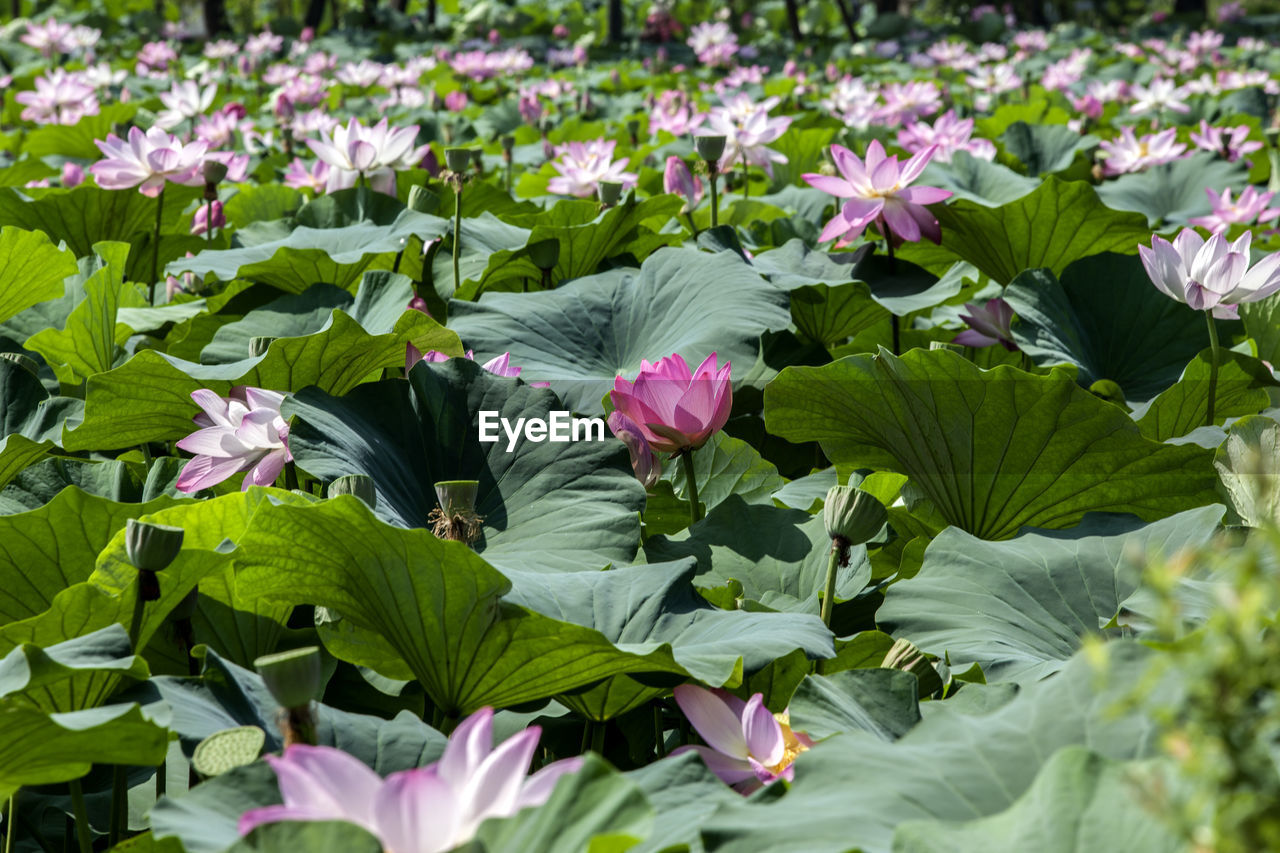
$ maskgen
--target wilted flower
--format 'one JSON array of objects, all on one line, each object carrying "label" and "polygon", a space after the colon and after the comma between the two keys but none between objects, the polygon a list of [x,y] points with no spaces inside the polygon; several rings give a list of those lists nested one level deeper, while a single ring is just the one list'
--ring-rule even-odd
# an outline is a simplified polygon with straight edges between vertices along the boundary
[{"label": "wilted flower", "polygon": [[1167,295],[1197,310],[1210,310],[1219,306],[1258,301],[1280,290],[1280,253],[1273,253],[1250,268],[1250,246],[1252,233],[1247,231],[1230,244],[1221,234],[1213,234],[1207,241],[1192,229],[1183,229],[1171,243],[1153,234],[1151,247],[1139,246],[1138,252],[1150,279],[1156,287]]},{"label": "wilted flower", "polygon": [[683,159],[672,154],[667,160],[664,172],[664,192],[682,196],[685,200],[680,213],[688,213],[695,209],[702,198],[703,192],[702,184],[698,177],[694,176],[688,166]]},{"label": "wilted flower", "polygon": [[203,428],[176,442],[176,446],[195,455],[182,470],[176,484],[178,491],[193,492],[217,484],[242,471],[247,472],[242,488],[246,489],[253,485],[265,486],[273,483],[286,462],[293,459],[287,444],[289,427],[279,411],[285,395],[273,391],[237,385],[226,399],[207,389],[195,390],[190,396],[203,411],[194,418],[195,423]]},{"label": "wilted flower", "polygon": [[672,751],[672,755],[692,750],[699,753],[707,767],[726,783],[745,794],[781,779],[791,781],[794,777],[793,762],[798,755],[812,746],[813,742],[807,735],[791,731],[787,711],[775,715],[764,706],[762,693],[757,693],[745,702],[724,689],[709,690],[687,683],[673,689],[675,700],[691,724],[708,746],[682,746]]},{"label": "wilted flower", "polygon": [[107,158],[89,166],[100,187],[107,189],[124,189],[137,186],[144,195],[155,198],[162,190],[167,181],[187,185],[196,185],[204,183],[198,171],[206,155],[207,143],[200,141],[185,144],[159,127],[153,127],[145,133],[137,126],[130,128],[127,141],[120,139],[111,133],[105,141],[98,140],[94,142]]},{"label": "wilted flower", "polygon": [[243,836],[259,825],[287,820],[300,821],[340,820],[361,826],[377,837],[386,850],[401,853],[443,853],[468,842],[486,819],[511,816],[523,809],[545,803],[560,778],[581,768],[582,759],[574,757],[551,763],[531,776],[525,776],[542,730],[533,725],[493,748],[492,709],[483,708],[461,723],[452,734],[439,761],[421,768],[394,773],[383,779],[361,761],[336,748],[290,744],[282,757],[266,756],[278,779],[284,804],[253,809],[241,815],[238,829]]},{"label": "wilted flower", "polygon": [[[633,383],[617,376],[610,398],[616,414],[630,423],[655,452],[672,453],[700,448],[726,423],[732,407],[731,366],[728,362],[717,369],[716,353],[712,353],[693,371],[678,353],[652,364],[642,359],[640,372]],[[611,417],[610,424],[616,435],[620,429]]]},{"label": "wilted flower", "polygon": [[625,190],[636,186],[637,175],[626,171],[627,159],[612,160],[617,143],[613,140],[598,139],[585,142],[575,141],[555,148],[556,159],[551,164],[560,174],[549,181],[548,192],[584,198],[595,197],[599,182],[606,181],[621,183]]},{"label": "wilted flower", "polygon": [[1259,192],[1255,186],[1247,185],[1238,198],[1233,200],[1231,188],[1225,188],[1219,196],[1212,189],[1206,188],[1206,193],[1209,197],[1213,206],[1212,213],[1207,216],[1190,218],[1188,222],[1193,225],[1203,227],[1214,233],[1225,231],[1233,224],[1241,224],[1264,223],[1280,217],[1280,209],[1266,207],[1276,194],[1272,191]]},{"label": "wilted flower", "polygon": [[873,140],[868,146],[865,163],[848,149],[838,145],[831,145],[831,155],[842,177],[807,174],[801,175],[808,184],[839,198],[848,199],[824,229],[818,240],[838,239],[838,245],[844,245],[861,235],[867,225],[878,220],[888,239],[890,232],[901,240],[917,241],[925,237],[936,243],[940,241],[941,232],[937,219],[923,206],[948,199],[953,193],[937,188],[907,186],[920,176],[935,152],[932,147],[913,155],[906,163],[899,165],[896,155],[888,158],[879,141]]},{"label": "wilted flower", "polygon": [[965,307],[970,314],[961,314],[960,318],[968,324],[970,328],[960,332],[952,341],[957,344],[979,348],[991,346],[998,344],[1010,351],[1016,351],[1018,347],[1012,338],[1011,321],[1014,313],[1012,307],[1003,299],[998,297],[987,301],[984,306],[974,303],[966,303]]},{"label": "wilted flower", "polygon": [[307,144],[318,157],[330,165],[327,186],[329,192],[354,186],[360,177],[366,178],[374,190],[395,195],[395,172],[415,168],[429,146],[414,147],[418,131],[418,125],[402,128],[390,128],[385,118],[372,127],[366,127],[353,117],[345,127],[339,126],[334,129],[331,137],[322,131],[319,141],[307,140]]}]

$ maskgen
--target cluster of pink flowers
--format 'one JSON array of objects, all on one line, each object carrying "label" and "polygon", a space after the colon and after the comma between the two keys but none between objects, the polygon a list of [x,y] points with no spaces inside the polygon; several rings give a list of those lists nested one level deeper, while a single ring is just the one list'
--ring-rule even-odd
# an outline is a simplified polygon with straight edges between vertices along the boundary
[{"label": "cluster of pink flowers", "polygon": [[64,24],[52,16],[41,22],[26,22],[26,30],[19,40],[48,58],[55,58],[61,55],[74,55],[89,52],[97,43],[101,36],[101,31],[89,26]]},{"label": "cluster of pink flowers", "polygon": [[997,149],[992,141],[972,136],[975,122],[973,118],[957,119],[954,110],[948,110],[931,125],[924,121],[910,123],[899,131],[897,139],[899,145],[912,155],[930,148],[934,150],[933,159],[949,164],[955,151],[964,151],[979,159],[993,160]]},{"label": "cluster of pink flowers", "polygon": [[696,55],[700,63],[709,66],[721,66],[730,64],[739,51],[738,39],[727,23],[720,21],[714,22],[703,22],[692,27],[687,42]]},{"label": "cluster of pink flowers", "polygon": [[497,77],[514,76],[533,68],[534,59],[522,49],[513,48],[508,50],[490,52],[481,50],[456,52],[449,57],[448,62],[453,71],[460,76],[480,81]]}]

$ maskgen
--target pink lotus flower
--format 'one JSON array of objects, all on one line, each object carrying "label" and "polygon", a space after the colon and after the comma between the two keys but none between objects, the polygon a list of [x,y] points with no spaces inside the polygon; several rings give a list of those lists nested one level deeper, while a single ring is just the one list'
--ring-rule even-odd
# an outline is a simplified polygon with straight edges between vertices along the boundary
[{"label": "pink lotus flower", "polygon": [[163,41],[154,41],[143,45],[136,55],[137,61],[135,70],[141,76],[159,76],[161,72],[167,71],[170,64],[177,61],[177,54],[173,47]]},{"label": "pink lotus flower", "polygon": [[248,472],[241,489],[247,489],[252,485],[266,486],[273,483],[286,463],[293,459],[287,444],[289,427],[279,411],[285,396],[276,392],[237,385],[226,399],[205,388],[192,392],[191,397],[203,411],[193,421],[202,428],[176,443],[177,447],[197,455],[184,466],[176,484],[178,491],[193,492],[217,484],[240,472]]},{"label": "pink lotus flower", "polygon": [[14,100],[27,106],[20,115],[23,120],[43,124],[75,125],[84,117],[99,114],[99,105],[94,88],[80,73],[69,73],[60,68],[55,68],[46,75],[35,79],[35,90],[16,93]]},{"label": "pink lotus flower", "polygon": [[73,188],[80,185],[84,180],[84,170],[79,164],[72,161],[68,161],[64,163],[61,174],[61,183],[64,188]]},{"label": "pink lotus flower", "polygon": [[[520,376],[523,368],[510,365],[510,355],[508,351],[480,365],[482,369],[494,375],[507,378],[515,378]],[[447,361],[452,357],[432,349],[423,355],[412,343],[406,343],[406,362],[405,369],[407,374],[418,362],[439,363]],[[416,297],[410,303],[409,308],[423,311],[428,314],[425,301]],[[549,382],[532,382],[529,386],[542,388],[549,387]],[[474,361],[474,351],[468,349],[464,357],[468,360]],[[416,302],[421,302],[421,309],[415,304]]]},{"label": "pink lotus flower", "polygon": [[444,100],[444,104],[446,109],[451,112],[460,112],[465,109],[468,103],[468,98],[465,92],[460,90],[456,90],[447,94]]},{"label": "pink lotus flower", "polygon": [[187,80],[175,84],[169,91],[160,93],[159,97],[165,108],[156,114],[155,125],[167,130],[203,114],[209,110],[217,94],[216,83],[201,89],[195,81]]},{"label": "pink lotus flower", "polygon": [[207,143],[200,141],[185,144],[159,127],[153,127],[144,134],[137,126],[130,128],[127,141],[120,139],[111,133],[105,141],[98,140],[94,142],[107,158],[89,166],[99,185],[106,189],[125,189],[137,186],[142,194],[152,197],[158,196],[167,181],[187,185],[198,185],[204,183],[199,171],[207,149]]},{"label": "pink lotus flower", "polygon": [[699,113],[696,108],[690,101],[687,94],[679,90],[666,90],[659,95],[649,114],[649,130],[652,135],[664,130],[679,138],[695,131],[706,119],[705,114]]},{"label": "pink lotus flower", "polygon": [[1230,162],[1235,162],[1245,155],[1263,148],[1263,142],[1256,140],[1248,140],[1250,129],[1247,124],[1231,128],[1212,127],[1202,118],[1199,128],[1199,133],[1191,132],[1190,139],[1197,148],[1223,156]]},{"label": "pink lotus flower", "polygon": [[353,117],[346,127],[339,126],[333,130],[332,138],[322,131],[320,141],[310,140],[306,141],[313,152],[330,166],[327,188],[329,192],[354,186],[359,178],[367,178],[375,191],[395,195],[395,171],[414,169],[430,146],[414,147],[418,131],[418,125],[402,128],[390,128],[385,118],[372,127],[366,127]]},{"label": "pink lotus flower", "polygon": [[769,117],[769,111],[781,101],[775,96],[756,103],[746,93],[739,93],[724,100],[722,106],[712,109],[707,117],[707,126],[697,135],[723,135],[726,140],[725,151],[718,164],[719,171],[727,171],[744,161],[748,164],[761,167],[771,175],[773,162],[786,163],[786,156],[767,147],[784,133],[792,121],[792,117]]},{"label": "pink lotus flower", "polygon": [[941,91],[937,85],[930,81],[910,81],[903,83],[892,82],[885,85],[880,93],[886,104],[876,112],[877,118],[890,126],[896,126],[908,121],[912,121],[935,114],[941,107]]},{"label": "pink lotus flower", "polygon": [[1004,300],[998,297],[987,301],[984,306],[973,303],[966,303],[965,307],[971,313],[959,315],[971,328],[959,332],[952,341],[957,344],[979,348],[991,346],[998,344],[1010,351],[1015,351],[1019,348],[1013,340],[1010,328],[1014,309]]},{"label": "pink lotus flower", "polygon": [[708,66],[728,65],[739,50],[737,37],[725,21],[699,23],[691,28],[687,44],[695,53],[699,62]]},{"label": "pink lotus flower", "polygon": [[308,169],[306,164],[299,158],[295,157],[286,170],[282,182],[285,186],[296,189],[309,189],[318,194],[324,193],[328,183],[330,166],[322,160],[318,160]]},{"label": "pink lotus flower", "polygon": [[1190,108],[1183,99],[1186,95],[1185,91],[1171,80],[1156,77],[1149,86],[1133,85],[1132,90],[1135,100],[1130,109],[1130,113],[1138,113],[1166,110],[1183,113],[1189,112]]},{"label": "pink lotus flower", "polygon": [[732,407],[731,366],[728,362],[717,369],[716,354],[712,353],[693,371],[678,353],[652,364],[642,359],[640,373],[633,383],[617,376],[610,398],[619,419],[610,418],[609,423],[616,436],[623,429],[638,432],[655,452],[676,453],[700,448],[726,423]]},{"label": "pink lotus flower", "polygon": [[378,83],[385,72],[384,64],[365,59],[361,59],[358,63],[347,62],[335,75],[335,79],[344,84],[362,89],[370,88]]},{"label": "pink lotus flower", "polygon": [[48,57],[71,52],[76,45],[72,37],[72,29],[71,25],[61,23],[51,16],[42,23],[26,22],[26,31],[20,38],[21,42],[39,51],[43,56]]},{"label": "pink lotus flower", "polygon": [[682,746],[672,751],[672,755],[690,751],[698,752],[707,766],[723,781],[744,795],[780,779],[794,780],[794,759],[814,744],[806,734],[791,731],[787,711],[774,715],[764,706],[762,693],[756,693],[746,702],[723,689],[708,690],[691,684],[674,687],[674,698],[691,724],[709,746]]},{"label": "pink lotus flower", "polygon": [[214,200],[209,205],[201,204],[197,209],[193,217],[193,221],[190,233],[194,235],[204,235],[209,229],[211,220],[213,229],[225,228],[226,224],[222,201]]},{"label": "pink lotus flower", "polygon": [[1153,234],[1151,247],[1138,246],[1139,255],[1152,283],[1165,294],[1198,310],[1211,310],[1219,306],[1258,301],[1280,290],[1280,252],[1269,255],[1250,269],[1250,246],[1252,233],[1247,231],[1230,244],[1221,234],[1213,234],[1207,241],[1192,229],[1183,229],[1171,243]]},{"label": "pink lotus flower", "polygon": [[360,825],[378,838],[386,850],[398,853],[444,853],[470,841],[485,819],[509,817],[523,809],[546,803],[560,778],[580,769],[581,758],[566,758],[548,765],[531,776],[525,776],[541,735],[540,728],[533,725],[493,748],[491,708],[483,708],[461,723],[451,735],[441,758],[433,764],[392,774],[383,779],[363,763],[337,748],[290,745],[281,757],[265,756],[278,778],[284,804],[248,810],[240,818],[238,830],[244,836],[258,826],[279,821],[313,821],[338,820]]},{"label": "pink lotus flower", "polygon": [[948,110],[931,125],[926,122],[914,122],[903,127],[898,134],[898,144],[910,153],[917,154],[931,147],[935,148],[933,159],[949,164],[955,151],[966,151],[978,159],[993,160],[996,152],[994,143],[986,139],[973,139],[974,118],[959,120],[953,110]]},{"label": "pink lotus flower", "polygon": [[638,175],[626,171],[627,159],[614,160],[613,155],[617,144],[615,140],[598,139],[586,142],[574,141],[555,148],[556,160],[551,164],[560,174],[548,181],[548,191],[554,194],[567,195],[583,198],[594,198],[600,181],[610,181],[622,183],[624,192],[636,185]]},{"label": "pink lotus flower", "polygon": [[913,242],[925,237],[936,243],[940,242],[941,232],[937,219],[924,206],[950,198],[952,192],[932,187],[908,187],[920,175],[934,154],[933,146],[915,154],[904,164],[899,165],[896,155],[888,158],[879,140],[873,140],[868,146],[865,163],[849,150],[839,145],[831,145],[831,155],[842,177],[807,174],[802,175],[805,181],[816,188],[848,201],[827,224],[819,238],[822,242],[838,238],[837,246],[843,246],[860,236],[869,223],[878,221],[885,236]]},{"label": "pink lotus flower", "polygon": [[690,170],[684,160],[672,154],[667,160],[664,172],[664,192],[682,196],[686,200],[680,212],[689,213],[697,206],[702,198],[703,190],[701,182]]},{"label": "pink lotus flower", "polygon": [[619,412],[615,411],[609,414],[607,421],[612,432],[628,449],[634,474],[646,490],[652,489],[661,477],[661,461],[639,427]]},{"label": "pink lotus flower", "polygon": [[1206,188],[1206,193],[1209,197],[1213,206],[1212,213],[1207,216],[1190,218],[1188,222],[1192,225],[1203,227],[1214,233],[1225,231],[1233,224],[1242,224],[1265,223],[1280,217],[1280,208],[1270,208],[1266,207],[1277,194],[1273,191],[1259,192],[1255,186],[1247,185],[1238,198],[1233,200],[1231,188],[1224,189],[1220,196],[1211,189]]},{"label": "pink lotus flower", "polygon": [[1121,128],[1121,136],[1117,139],[1101,141],[1098,148],[1106,154],[1103,164],[1104,174],[1111,176],[1142,171],[1152,166],[1168,163],[1181,158],[1186,150],[1186,145],[1176,142],[1176,128],[1169,128],[1158,133],[1145,135],[1141,140],[1136,138],[1132,127],[1126,126]]}]

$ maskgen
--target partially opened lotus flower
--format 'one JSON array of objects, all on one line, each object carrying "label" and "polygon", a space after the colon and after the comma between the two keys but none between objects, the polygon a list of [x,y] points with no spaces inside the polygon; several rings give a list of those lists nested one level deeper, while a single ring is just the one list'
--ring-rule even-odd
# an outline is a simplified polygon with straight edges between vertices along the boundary
[{"label": "partially opened lotus flower", "polygon": [[1280,290],[1280,253],[1273,253],[1250,268],[1250,246],[1252,233],[1247,231],[1231,243],[1220,234],[1215,234],[1206,240],[1192,229],[1184,229],[1170,242],[1153,234],[1151,247],[1139,246],[1138,251],[1144,266],[1153,284],[1165,294],[1198,310],[1209,310],[1221,305],[1258,301]]},{"label": "partially opened lotus flower", "polygon": [[610,397],[616,413],[634,425],[655,451],[672,453],[700,448],[726,424],[732,405],[729,362],[717,369],[716,354],[712,353],[693,371],[678,353],[652,364],[642,359],[640,373],[632,383],[618,376]]},{"label": "partially opened lotus flower", "polygon": [[613,434],[624,443],[630,453],[632,466],[636,477],[647,490],[653,488],[661,477],[661,461],[638,426],[616,411],[609,414],[608,423]]},{"label": "partially opened lotus flower", "polygon": [[865,162],[843,146],[831,145],[831,156],[841,177],[812,174],[801,175],[806,182],[820,190],[847,200],[821,233],[819,241],[838,239],[837,246],[843,246],[860,236],[868,225],[878,221],[885,237],[913,242],[925,237],[937,244],[942,236],[938,219],[923,206],[945,200],[953,194],[949,191],[932,187],[913,187],[907,186],[919,177],[933,156],[937,146],[931,146],[915,154],[905,163],[899,165],[897,156],[887,156],[880,142],[874,139],[868,146]]},{"label": "partially opened lotus flower", "polygon": [[416,168],[430,146],[415,147],[418,131],[418,125],[402,128],[390,128],[387,120],[383,119],[372,127],[366,127],[353,117],[346,126],[337,126],[330,135],[321,130],[319,140],[308,140],[307,144],[318,157],[330,166],[326,190],[330,192],[355,186],[358,179],[365,178],[376,191],[395,195],[395,172]]},{"label": "partially opened lotus flower", "polygon": [[1019,349],[1012,339],[1010,327],[1014,309],[1004,300],[998,297],[987,301],[984,305],[966,302],[965,306],[970,313],[959,316],[971,327],[961,332],[953,339],[954,343],[978,348],[987,347],[999,344],[1011,352]]},{"label": "partially opened lotus flower", "polygon": [[763,694],[756,693],[746,702],[723,689],[708,690],[694,685],[679,685],[673,691],[675,700],[693,727],[708,746],[682,746],[672,751],[672,756],[687,751],[697,751],[707,766],[723,781],[745,794],[781,779],[791,781],[794,776],[793,762],[798,755],[812,746],[813,742],[807,735],[791,731],[787,711],[774,715],[763,705]]},{"label": "partially opened lotus flower", "polygon": [[695,209],[702,198],[703,190],[701,182],[691,171],[684,160],[672,154],[667,160],[664,172],[664,181],[663,186],[665,192],[683,197],[685,201],[680,213],[688,213]]},{"label": "partially opened lotus flower", "polygon": [[529,727],[494,748],[492,738],[492,708],[483,708],[461,723],[450,737],[440,761],[424,767],[391,774],[384,779],[360,761],[336,748],[290,745],[281,757],[267,755],[266,760],[276,772],[284,804],[249,810],[241,816],[238,828],[242,836],[260,825],[282,821],[344,821],[363,827],[379,839],[385,850],[397,853],[444,853],[470,841],[483,821],[492,817],[509,817],[522,809],[546,802],[560,778],[581,768],[581,758],[568,758],[550,764],[531,776],[525,776],[541,733],[538,726]]},{"label": "partially opened lotus flower", "polygon": [[196,455],[182,470],[176,484],[178,491],[193,492],[217,484],[242,471],[247,472],[242,488],[247,489],[252,485],[267,486],[274,482],[286,462],[293,459],[287,444],[289,429],[279,410],[285,396],[269,390],[240,386],[232,389],[229,397],[224,398],[205,388],[192,392],[192,399],[204,410],[193,419],[202,428],[176,443],[178,447]]},{"label": "partially opened lotus flower", "polygon": [[165,108],[156,115],[155,124],[167,130],[207,112],[212,105],[217,93],[217,84],[212,84],[202,89],[195,81],[186,80],[174,85],[169,91],[160,93],[159,97]]},{"label": "partially opened lotus flower", "polygon": [[195,186],[204,183],[199,171],[206,154],[207,143],[200,141],[185,144],[159,127],[153,127],[145,133],[137,126],[130,128],[127,140],[122,140],[112,134],[104,141],[99,140],[94,142],[107,158],[90,165],[90,171],[96,178],[98,185],[106,189],[125,189],[137,186],[143,194],[153,198],[160,194],[166,182]]}]

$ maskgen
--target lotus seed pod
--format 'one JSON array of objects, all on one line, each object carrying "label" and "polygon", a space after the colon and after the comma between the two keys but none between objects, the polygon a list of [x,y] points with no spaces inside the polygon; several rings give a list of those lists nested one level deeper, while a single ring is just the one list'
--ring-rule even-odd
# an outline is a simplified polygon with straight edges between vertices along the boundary
[{"label": "lotus seed pod", "polygon": [[355,495],[371,508],[376,508],[376,493],[373,480],[369,476],[361,474],[354,474],[341,477],[329,484],[326,492],[327,496],[331,498],[341,495]]},{"label": "lotus seed pod", "polygon": [[259,357],[265,355],[269,347],[277,338],[270,336],[255,336],[250,338],[249,347],[249,353],[251,357]]},{"label": "lotus seed pod", "polygon": [[623,186],[620,182],[608,181],[599,181],[597,190],[600,202],[606,206],[612,206],[617,204],[621,198]]},{"label": "lotus seed pod", "polygon": [[465,171],[470,161],[471,155],[469,149],[458,147],[445,148],[445,158],[447,167],[451,172],[458,173]]},{"label": "lotus seed pod", "polygon": [[560,253],[560,244],[558,239],[550,238],[531,244],[528,248],[529,257],[538,268],[545,271],[552,269],[557,265]]},{"label": "lotus seed pod", "polygon": [[424,186],[412,186],[408,195],[408,207],[418,213],[427,214],[433,213],[439,207],[439,197]]},{"label": "lotus seed pod", "polygon": [[265,745],[266,736],[264,730],[256,726],[242,726],[216,732],[199,743],[192,756],[192,766],[201,777],[207,779],[224,773],[237,767],[249,765],[258,759]]},{"label": "lotus seed pod", "polygon": [[224,163],[214,160],[207,160],[203,163],[202,170],[202,175],[206,184],[216,185],[226,178],[228,171],[228,167]]},{"label": "lotus seed pod", "polygon": [[435,484],[435,489],[441,508],[447,513],[465,513],[474,512],[479,482],[474,480],[457,480],[453,481],[440,481]]},{"label": "lotus seed pod", "polygon": [[134,567],[143,572],[158,572],[170,565],[181,550],[185,533],[181,528],[129,519],[126,526],[126,551],[129,560]]},{"label": "lotus seed pod", "polygon": [[257,658],[254,662],[255,668],[276,701],[284,708],[295,708],[306,707],[322,688],[322,665],[320,649],[316,646],[308,646]]},{"label": "lotus seed pod", "polygon": [[513,136],[508,135],[504,135],[500,141],[504,152],[510,154],[514,147],[515,141]]},{"label": "lotus seed pod", "polygon": [[867,543],[880,531],[887,520],[887,510],[872,494],[853,487],[836,485],[828,491],[823,512],[827,535],[834,540],[841,539],[851,546]]},{"label": "lotus seed pod", "polygon": [[726,144],[726,137],[722,135],[709,135],[707,136],[695,136],[694,141],[695,151],[702,160],[709,162],[718,162],[723,155]]}]

